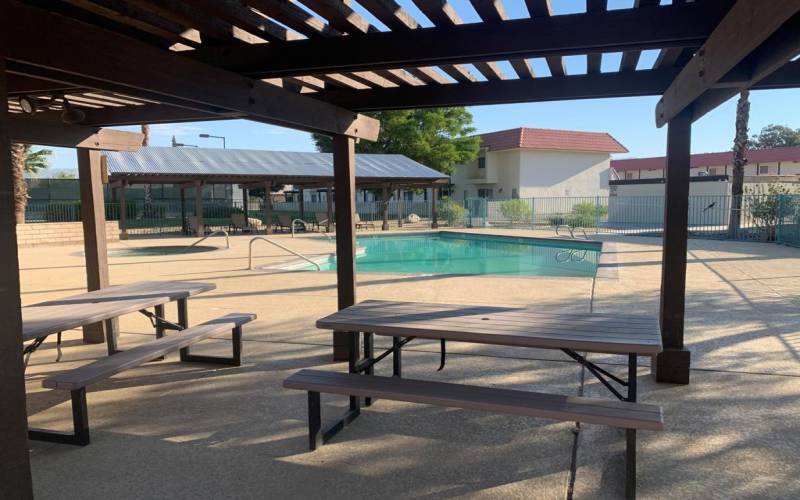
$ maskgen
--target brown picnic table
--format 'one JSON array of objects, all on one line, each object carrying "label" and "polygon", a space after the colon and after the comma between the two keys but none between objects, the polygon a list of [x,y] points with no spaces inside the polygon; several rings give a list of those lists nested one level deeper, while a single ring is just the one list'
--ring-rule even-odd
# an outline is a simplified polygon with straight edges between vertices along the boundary
[{"label": "brown picnic table", "polygon": [[[284,387],[309,391],[309,444],[311,449],[329,440],[360,414],[361,397],[367,406],[376,398],[612,426],[626,429],[626,493],[629,498],[635,497],[636,429],[663,430],[662,409],[656,405],[637,403],[637,356],[653,356],[662,350],[659,322],[654,317],[618,314],[546,312],[536,308],[467,305],[368,300],[341,310],[317,321],[317,327],[353,333],[349,349],[349,373],[302,369],[285,380]],[[402,374],[402,347],[415,339],[432,339],[441,341],[440,371],[445,365],[446,341],[560,350],[585,368],[615,396],[616,400],[580,397],[430,381],[403,379]],[[323,430],[321,425],[319,393],[347,395],[350,399],[350,409],[344,416]],[[589,360],[586,353],[627,355],[628,379],[616,375]],[[375,376],[374,365],[391,355],[393,360],[392,377]],[[373,335],[392,337],[392,346],[379,355],[374,354]],[[363,334],[363,351],[358,337]]]},{"label": "brown picnic table", "polygon": [[[24,349],[24,354],[28,356],[37,349],[50,334],[59,334],[66,330],[113,319],[129,313],[140,312],[150,318],[156,330],[157,336],[161,336],[166,329],[188,326],[188,298],[216,288],[215,284],[184,281],[142,281],[128,284],[113,286],[94,291],[47,301],[22,307],[23,333],[23,341],[33,341]],[[177,324],[167,321],[164,316],[164,304],[177,300],[178,316]],[[109,355],[117,351],[117,332],[112,328],[107,328],[107,341]]]}]

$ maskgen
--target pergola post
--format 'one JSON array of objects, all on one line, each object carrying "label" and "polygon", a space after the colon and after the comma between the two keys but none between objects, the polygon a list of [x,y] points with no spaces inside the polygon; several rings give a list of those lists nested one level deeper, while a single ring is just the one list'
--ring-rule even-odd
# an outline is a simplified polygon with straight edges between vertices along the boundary
[{"label": "pergola post", "polygon": [[436,186],[433,186],[431,190],[431,201],[432,205],[431,206],[431,229],[438,229],[439,226],[438,221],[437,193],[438,189]]},{"label": "pergola post", "polygon": [[397,206],[396,206],[398,222],[398,227],[402,228],[403,224],[403,202],[402,198],[403,192],[402,188],[398,188],[397,193]]},{"label": "pergola post", "polygon": [[271,197],[272,181],[266,181],[264,185],[265,192],[264,199],[264,216],[265,234],[272,234],[272,201]]},{"label": "pergola post", "polygon": [[[77,152],[81,203],[80,208],[82,221],[87,280],[87,290],[93,291],[109,286],[109,272],[107,256],[106,229],[104,198],[101,174],[101,151],[78,148]],[[83,326],[83,342],[99,343],[104,342],[107,336],[117,336],[116,323],[114,320]]]},{"label": "pergola post", "polygon": [[33,499],[27,431],[26,401],[22,349],[22,327],[18,255],[17,250],[14,186],[11,161],[5,63],[4,55],[0,53],[0,233],[4,235],[0,240],[0,315],[3,319],[3,333],[0,337],[0,401],[3,409],[0,413],[0,442],[0,481],[4,497],[26,499]]},{"label": "pergola post", "polygon": [[122,240],[128,240],[127,225],[127,214],[126,193],[127,181],[122,180],[119,187],[117,188],[119,207],[118,226],[120,232],[118,237]]},{"label": "pergola post", "polygon": [[195,223],[196,225],[195,229],[198,236],[204,236],[205,232],[203,216],[203,186],[202,181],[199,180],[194,182],[195,188]]},{"label": "pergola post", "polygon": [[[337,199],[336,220],[337,289],[338,306],[340,310],[355,304],[356,298],[355,225],[354,221],[356,188],[355,187],[355,152],[354,139],[343,135],[333,135],[333,144],[334,181]],[[358,332],[349,332],[333,331],[333,357],[335,361],[347,360],[350,345],[357,341],[353,337],[358,336]]]},{"label": "pergola post", "polygon": [[333,225],[333,191],[332,186],[328,185],[326,191],[327,213],[326,228],[326,232],[330,232]]},{"label": "pergola post", "polygon": [[389,230],[389,224],[388,220],[389,216],[389,190],[388,186],[384,186],[382,190],[382,225],[381,230],[385,231]]},{"label": "pergola post", "polygon": [[299,218],[303,220],[305,219],[304,200],[304,190],[301,186],[301,188],[299,188]]},{"label": "pergola post", "polygon": [[181,231],[183,235],[188,235],[188,228],[186,216],[186,208],[185,191],[185,187],[182,185],[180,188],[181,222]]},{"label": "pergola post", "polygon": [[242,187],[243,213],[244,215],[244,226],[245,228],[249,227],[249,205],[248,188],[246,185]]},{"label": "pergola post", "polygon": [[690,152],[692,112],[690,107],[677,115],[668,123],[665,186],[660,313],[660,325],[664,351],[652,359],[652,372],[658,382],[689,384],[690,371],[690,352],[684,346],[684,321],[686,278],[688,223],[688,204],[690,184]]}]

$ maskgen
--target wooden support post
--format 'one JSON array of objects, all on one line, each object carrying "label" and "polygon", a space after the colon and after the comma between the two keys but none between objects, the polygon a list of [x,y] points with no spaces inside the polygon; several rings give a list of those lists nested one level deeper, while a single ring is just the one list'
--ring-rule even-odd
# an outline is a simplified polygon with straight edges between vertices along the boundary
[{"label": "wooden support post", "polygon": [[243,185],[242,190],[242,197],[244,220],[244,226],[245,228],[249,227],[249,206],[248,187]]},{"label": "wooden support post", "polygon": [[438,229],[439,226],[438,221],[438,213],[437,200],[438,196],[437,195],[438,187],[433,186],[431,190],[431,195],[432,193],[431,200],[431,219],[432,217],[431,228],[434,229]]},{"label": "wooden support post", "polygon": [[265,234],[272,234],[272,200],[271,196],[272,182],[270,181],[266,181],[264,187],[265,191],[264,204],[264,216]]},{"label": "wooden support post", "polygon": [[[87,290],[92,291],[109,286],[109,272],[107,256],[105,216],[103,189],[101,174],[101,152],[96,150],[90,150],[79,148],[77,152],[81,203],[80,207],[83,231],[84,245],[87,279]],[[100,343],[106,341],[106,335],[115,336],[117,328],[114,321],[92,324],[83,327],[83,342]],[[106,331],[110,326],[111,332]]]},{"label": "wooden support post", "polygon": [[197,235],[201,237],[205,235],[203,207],[203,185],[202,181],[195,181],[195,222],[196,226],[195,228]]},{"label": "wooden support post", "polygon": [[389,216],[389,190],[388,186],[384,186],[382,190],[382,230],[384,231],[389,230],[389,224],[388,220]]},{"label": "wooden support post", "polygon": [[181,218],[181,231],[183,235],[188,235],[188,227],[186,213],[185,187],[181,186],[180,189]]},{"label": "wooden support post", "polygon": [[299,188],[299,218],[303,220],[305,220],[304,201],[304,190],[303,188]]},{"label": "wooden support post", "polygon": [[398,227],[402,228],[403,224],[403,200],[402,198],[403,192],[402,188],[398,188],[397,193],[397,205],[396,209],[397,211]]},{"label": "wooden support post", "polygon": [[[336,221],[337,288],[338,302],[338,309],[343,309],[356,303],[356,284],[355,225],[354,221],[355,207],[355,162],[354,139],[341,135],[334,135],[333,143],[334,180],[337,198]],[[337,361],[347,360],[349,351],[354,335],[358,336],[358,332],[341,332],[335,331],[333,335],[333,358]]]},{"label": "wooden support post", "polygon": [[4,234],[0,241],[0,316],[3,322],[3,333],[0,337],[0,401],[2,407],[0,414],[0,488],[4,498],[32,499],[33,495],[27,434],[26,400],[22,350],[22,327],[18,255],[16,231],[14,184],[12,172],[9,130],[9,120],[5,65],[5,59],[0,46],[0,234]]},{"label": "wooden support post", "polygon": [[333,216],[334,218],[333,209],[333,191],[332,186],[327,186],[326,197],[327,207],[327,211],[326,232],[330,232],[333,225]]},{"label": "wooden support post", "polygon": [[120,232],[118,237],[122,240],[128,240],[127,225],[127,212],[126,193],[127,181],[123,180],[119,188],[117,189],[118,193],[119,209],[118,226]]},{"label": "wooden support post", "polygon": [[688,201],[690,185],[690,152],[692,111],[690,107],[676,115],[668,124],[663,236],[660,317],[661,334],[664,351],[652,359],[652,372],[658,382],[689,384],[690,352],[684,348],[684,322],[687,252],[688,222]]}]

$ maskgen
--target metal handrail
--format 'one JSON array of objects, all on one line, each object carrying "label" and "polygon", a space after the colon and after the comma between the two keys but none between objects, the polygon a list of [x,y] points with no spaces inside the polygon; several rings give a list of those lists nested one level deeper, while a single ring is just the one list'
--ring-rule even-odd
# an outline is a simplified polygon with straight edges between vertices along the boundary
[{"label": "metal handrail", "polygon": [[321,271],[320,265],[304,255],[298,252],[292,250],[274,241],[264,237],[255,237],[250,240],[249,245],[248,270],[252,270],[252,247],[254,242],[258,240],[264,241],[280,248],[310,263],[316,267],[317,271]]},{"label": "metal handrail", "polygon": [[302,219],[297,218],[291,221],[291,234],[293,239],[295,232],[295,222],[300,222],[303,224],[305,232],[309,231],[308,230],[307,222]]},{"label": "metal handrail", "polygon": [[559,229],[562,228],[566,228],[569,232],[569,236],[574,239],[574,235],[572,229],[569,225],[561,224],[562,225],[557,225],[555,229],[555,232],[557,236],[561,236],[560,232],[559,234]]},{"label": "metal handrail", "polygon": [[556,226],[555,231],[557,236],[562,236],[559,232],[559,228],[568,228],[570,238],[574,239],[578,239],[576,235],[575,236],[575,231],[579,229],[583,233],[584,239],[589,240],[589,238],[585,228],[578,226],[574,227],[567,225],[564,224]]},{"label": "metal handrail", "polygon": [[218,230],[220,231],[215,231],[210,234],[203,237],[185,248],[184,252],[197,245],[203,241],[211,237],[220,234],[224,234],[226,241],[226,249],[230,249],[229,237],[228,232],[223,230]]},{"label": "metal handrail", "polygon": [[581,227],[573,227],[571,231],[572,235],[573,233],[573,238],[578,239],[576,238],[578,237],[574,236],[574,232],[579,229],[580,229],[582,233],[583,231],[584,239],[589,240],[589,238],[585,228]]}]

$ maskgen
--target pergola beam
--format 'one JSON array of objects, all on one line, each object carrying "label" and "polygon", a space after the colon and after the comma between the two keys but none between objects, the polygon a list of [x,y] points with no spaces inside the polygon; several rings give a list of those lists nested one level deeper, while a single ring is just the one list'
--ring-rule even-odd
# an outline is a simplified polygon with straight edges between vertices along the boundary
[{"label": "pergola beam", "polygon": [[[656,108],[656,125],[661,127],[684,110],[692,106],[696,101],[734,69],[800,12],[800,0],[769,1],[757,0],[739,0],[723,18],[697,53],[686,65],[664,93]],[[762,78],[788,61],[791,57],[785,58],[781,53],[777,59],[765,53],[771,63],[759,68]],[[717,96],[714,106],[705,106],[705,111],[724,101]],[[792,37],[796,42],[800,41],[800,37],[795,29]],[[702,115],[694,114],[694,120]]]},{"label": "pergola beam", "polygon": [[[362,90],[327,90],[318,94],[320,98],[360,112],[393,109],[402,109],[447,106],[462,106],[555,101],[584,99],[662,95],[680,71],[676,68],[666,67],[659,69],[622,73],[618,72],[520,80],[490,81],[416,87]],[[800,85],[800,62],[792,62],[751,86],[754,90],[796,87]],[[740,87],[742,75],[732,74],[719,81],[715,88]]]},{"label": "pergola beam", "polygon": [[29,144],[44,144],[52,146],[96,150],[119,151],[137,151],[142,145],[144,135],[140,133],[129,132],[107,129],[36,120],[22,116],[9,118],[9,134],[13,142]]},{"label": "pergola beam", "polygon": [[428,66],[446,63],[464,63],[535,57],[550,57],[566,55],[673,47],[697,47],[705,41],[730,2],[725,0],[648,9],[628,9],[536,18],[445,26],[424,29],[369,33],[357,36],[298,41],[277,48],[268,44],[231,47],[211,47],[196,51],[194,55],[203,60],[239,73],[261,78],[348,71],[384,69],[414,66]]},{"label": "pergola beam", "polygon": [[[170,104],[203,111],[209,105],[222,111],[242,112],[250,119],[303,130],[375,140],[379,130],[379,121],[326,103],[189,59],[177,53],[163,50],[115,33],[16,2],[7,2],[0,23],[0,45],[7,48],[7,59],[34,67],[61,72],[65,83],[70,83],[70,76],[93,80],[92,88],[106,90],[109,83],[115,92],[122,85],[130,96],[157,94]],[[47,33],[45,45],[40,33]],[[52,50],[50,46],[57,46],[60,50]]]}]

